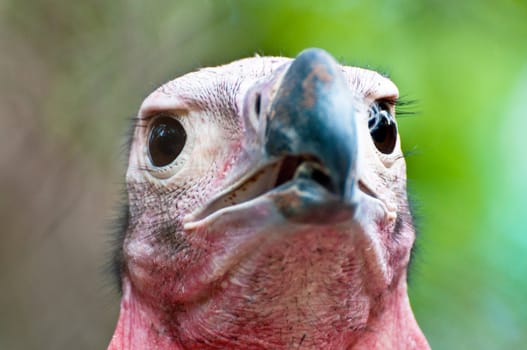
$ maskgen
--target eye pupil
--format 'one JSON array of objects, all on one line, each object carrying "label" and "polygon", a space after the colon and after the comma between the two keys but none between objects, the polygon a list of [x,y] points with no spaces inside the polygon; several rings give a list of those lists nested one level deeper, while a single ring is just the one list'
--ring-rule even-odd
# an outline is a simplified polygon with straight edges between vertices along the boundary
[{"label": "eye pupil", "polygon": [[385,154],[390,154],[394,150],[397,139],[397,128],[393,116],[386,109],[386,105],[375,103],[370,110],[370,117],[368,121],[368,125],[370,133],[375,145],[379,151]]},{"label": "eye pupil", "polygon": [[180,122],[174,118],[166,116],[156,118],[151,127],[148,143],[148,148],[150,160],[154,166],[159,167],[165,166],[173,162],[182,151],[186,141],[186,133]]}]

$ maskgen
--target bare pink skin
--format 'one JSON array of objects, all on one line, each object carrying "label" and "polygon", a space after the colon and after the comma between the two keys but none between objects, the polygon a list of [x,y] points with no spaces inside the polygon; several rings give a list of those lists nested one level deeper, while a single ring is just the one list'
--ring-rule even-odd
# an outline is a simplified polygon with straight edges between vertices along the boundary
[{"label": "bare pink skin", "polygon": [[[148,164],[146,152],[148,127],[137,127],[132,144],[127,179],[130,217],[123,245],[121,310],[116,329],[108,349],[376,349],[429,349],[428,344],[414,318],[407,295],[406,270],[415,236],[406,196],[405,166],[399,144],[392,155],[379,155],[368,136],[367,119],[361,119],[361,154],[359,177],[376,198],[364,193],[361,198],[361,208],[355,221],[330,225],[312,225],[280,221],[275,209],[265,197],[223,214],[197,218],[199,211],[251,169],[258,167],[251,158],[242,113],[246,113],[247,92],[290,60],[282,58],[255,57],[189,74],[164,85],[145,100],[138,116],[140,126],[148,126],[152,117],[164,112],[178,115],[187,132],[188,144],[173,167],[161,173]],[[354,97],[366,106],[378,98],[397,99],[397,89],[389,80],[373,72],[356,68],[342,67]],[[254,181],[261,183],[267,174]]]}]

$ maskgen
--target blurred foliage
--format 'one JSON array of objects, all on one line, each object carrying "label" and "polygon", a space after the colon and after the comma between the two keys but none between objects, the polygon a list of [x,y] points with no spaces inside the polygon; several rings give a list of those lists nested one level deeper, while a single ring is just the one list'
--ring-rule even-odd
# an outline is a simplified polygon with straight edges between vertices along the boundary
[{"label": "blurred foliage", "polygon": [[[219,64],[252,54],[293,56],[306,47],[323,47],[344,63],[372,68],[388,74],[397,83],[404,99],[418,101],[411,107],[417,114],[399,119],[399,126],[407,156],[409,184],[416,201],[421,226],[417,258],[412,269],[410,292],[417,319],[434,349],[474,349],[521,348],[527,344],[527,184],[526,150],[527,110],[527,2],[519,0],[489,1],[385,0],[291,1],[111,1],[69,2],[57,0],[13,1],[0,2],[0,150],[1,181],[0,218],[10,229],[1,237],[3,247],[21,247],[27,254],[8,254],[0,260],[8,268],[1,276],[0,306],[7,311],[0,322],[0,348],[100,348],[107,344],[116,315],[114,309],[86,317],[100,300],[92,297],[101,290],[84,284],[69,286],[67,278],[53,280],[57,287],[41,288],[48,280],[45,274],[61,276],[63,265],[57,264],[45,269],[20,260],[43,242],[30,238],[17,242],[24,227],[39,227],[35,217],[54,217],[65,213],[57,208],[72,206],[63,182],[66,172],[58,173],[62,180],[52,183],[58,190],[35,200],[32,181],[35,168],[45,176],[56,162],[70,172],[84,173],[89,168],[89,178],[70,175],[73,189],[80,180],[84,189],[82,197],[88,207],[106,206],[116,198],[104,195],[103,183],[115,189],[122,180],[123,162],[119,163],[118,150],[129,118],[133,116],[144,96],[159,84],[185,72],[203,66]],[[74,251],[69,257],[87,260],[70,268],[78,279],[88,266],[101,265],[99,259],[106,244],[102,235],[89,236],[99,253],[75,255],[84,249],[65,234],[51,232],[45,239],[54,243],[41,249],[42,259],[51,259],[69,249]],[[78,217],[98,225],[104,218],[101,212],[79,212]],[[32,273],[40,277],[38,289],[16,275]],[[63,225],[64,232],[76,232],[83,224],[72,220]],[[23,160],[25,177],[12,168],[13,160]],[[66,299],[54,296],[67,286],[72,288]],[[78,305],[75,327],[69,312],[72,305]]]}]

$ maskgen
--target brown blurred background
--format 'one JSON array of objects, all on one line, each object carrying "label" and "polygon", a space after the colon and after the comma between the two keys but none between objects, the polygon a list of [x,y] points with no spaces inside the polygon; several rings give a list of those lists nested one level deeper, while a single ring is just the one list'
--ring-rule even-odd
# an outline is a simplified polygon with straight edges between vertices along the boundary
[{"label": "brown blurred background", "polygon": [[520,348],[527,343],[527,230],[525,225],[527,189],[526,141],[527,51],[527,5],[522,1],[355,1],[166,1],[146,2],[134,0],[68,2],[56,0],[15,1],[2,0],[0,8],[0,349],[102,349],[107,346],[118,314],[118,291],[106,268],[111,248],[111,227],[118,208],[126,163],[123,146],[127,129],[143,98],[155,87],[183,73],[204,66],[221,64],[256,53],[293,56],[306,46],[324,47],[343,62],[381,69],[390,73],[406,98],[418,100],[415,117],[401,119],[399,125],[408,159],[410,184],[420,204],[421,228],[420,248],[409,289],[418,320],[435,349],[477,349]]}]

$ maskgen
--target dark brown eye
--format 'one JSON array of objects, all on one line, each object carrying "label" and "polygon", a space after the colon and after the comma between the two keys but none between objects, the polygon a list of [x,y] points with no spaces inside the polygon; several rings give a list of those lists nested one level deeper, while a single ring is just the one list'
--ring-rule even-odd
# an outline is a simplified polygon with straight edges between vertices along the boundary
[{"label": "dark brown eye", "polygon": [[155,119],[152,123],[148,140],[148,146],[149,156],[152,164],[157,167],[163,167],[173,162],[181,152],[186,142],[186,133],[182,125],[177,119],[167,116],[162,116]]},{"label": "dark brown eye", "polygon": [[385,154],[389,154],[394,151],[397,139],[397,128],[394,117],[390,114],[389,109],[384,102],[376,102],[370,107],[368,125],[370,133],[375,145],[379,151]]}]

